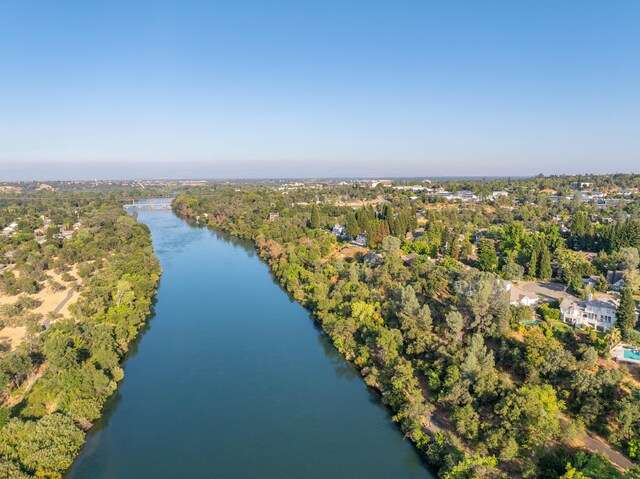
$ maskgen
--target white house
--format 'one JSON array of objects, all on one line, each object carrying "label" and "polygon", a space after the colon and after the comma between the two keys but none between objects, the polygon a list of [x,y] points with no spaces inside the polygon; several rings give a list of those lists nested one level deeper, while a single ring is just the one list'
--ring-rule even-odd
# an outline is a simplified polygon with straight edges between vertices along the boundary
[{"label": "white house", "polygon": [[514,305],[535,306],[538,304],[539,300],[537,295],[525,291],[514,285],[510,282],[505,282],[505,290],[509,292],[510,296],[510,304]]},{"label": "white house", "polygon": [[591,182],[571,182],[570,185],[571,188],[580,189],[587,188],[591,188],[593,185],[593,183]]},{"label": "white house", "polygon": [[346,236],[346,227],[340,224],[336,223],[333,228],[332,230],[332,234],[337,237],[341,238]]},{"label": "white house", "polygon": [[618,302],[612,299],[598,300],[593,300],[590,295],[589,300],[583,301],[573,297],[568,297],[564,299],[560,305],[561,320],[566,323],[578,327],[584,325],[595,329],[600,332],[604,332],[615,326],[617,308]]},{"label": "white house", "polygon": [[503,190],[501,191],[493,191],[491,195],[486,198],[492,201],[496,200],[499,197],[508,197],[508,192]]},{"label": "white house", "polygon": [[367,241],[367,236],[366,232],[363,233],[356,236],[355,240],[353,240],[353,243],[363,247],[366,247]]}]

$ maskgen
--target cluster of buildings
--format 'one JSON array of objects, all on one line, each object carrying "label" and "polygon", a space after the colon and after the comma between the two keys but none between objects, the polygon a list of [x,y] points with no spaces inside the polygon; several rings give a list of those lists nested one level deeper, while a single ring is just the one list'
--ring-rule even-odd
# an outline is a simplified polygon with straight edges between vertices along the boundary
[{"label": "cluster of buildings", "polygon": [[286,193],[289,191],[292,191],[304,189],[321,189],[325,186],[321,183],[299,182],[290,182],[292,183],[287,183],[275,188],[279,191]]},{"label": "cluster of buildings", "polygon": [[563,199],[573,200],[577,195],[583,203],[593,203],[598,206],[603,208],[608,207],[617,207],[620,203],[629,204],[634,200],[629,199],[607,198],[607,193],[597,191],[595,192],[577,192],[572,196],[567,196],[551,195],[548,197],[550,201],[559,201]]},{"label": "cluster of buildings", "polygon": [[[52,220],[44,216],[40,216],[44,225],[33,230],[34,240],[40,244],[44,244],[47,240],[46,236],[48,231],[52,224]],[[53,236],[64,240],[71,238],[77,230],[81,227],[81,223],[75,222],[70,229],[65,229],[64,225],[56,225],[58,232]],[[0,232],[0,236],[11,237],[17,235],[18,222],[16,221],[11,223]]]},{"label": "cluster of buildings", "polygon": [[3,229],[1,235],[4,236],[12,236],[16,233],[16,229],[18,225],[18,223],[17,222],[13,222]]},{"label": "cluster of buildings", "polygon": [[475,194],[471,191],[465,190],[454,192],[447,191],[443,189],[425,188],[427,196],[433,197],[450,201],[470,202],[493,201],[500,197],[508,197],[508,191],[494,191],[489,195],[484,196]]}]

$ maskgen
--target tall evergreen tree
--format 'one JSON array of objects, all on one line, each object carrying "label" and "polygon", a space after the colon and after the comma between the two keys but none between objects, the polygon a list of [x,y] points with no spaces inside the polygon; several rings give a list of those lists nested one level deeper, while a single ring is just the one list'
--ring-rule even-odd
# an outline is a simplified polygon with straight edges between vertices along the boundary
[{"label": "tall evergreen tree", "polygon": [[542,279],[546,280],[550,279],[552,275],[552,271],[550,253],[545,243],[542,246],[542,253],[540,259],[539,269],[539,273],[538,277]]},{"label": "tall evergreen tree", "polygon": [[588,250],[592,248],[594,240],[594,227],[586,211],[581,210],[574,213],[571,223],[571,235],[569,241],[570,246],[575,249],[584,250]]},{"label": "tall evergreen tree", "polygon": [[532,250],[528,266],[528,275],[534,278],[537,278],[538,262],[538,258],[537,245],[534,245],[534,247]]},{"label": "tall evergreen tree", "polygon": [[316,229],[320,227],[320,214],[318,206],[314,204],[311,210],[310,225],[311,229]]},{"label": "tall evergreen tree", "polygon": [[635,302],[632,296],[632,294],[629,288],[626,287],[622,290],[620,303],[617,309],[617,325],[621,331],[623,339],[627,339],[630,333],[636,326]]},{"label": "tall evergreen tree", "polygon": [[383,203],[380,211],[379,218],[383,220],[385,220],[389,223],[391,223],[394,217],[394,211],[393,206],[389,203]]},{"label": "tall evergreen tree", "polygon": [[353,210],[349,209],[346,215],[346,232],[352,239],[362,232],[362,229],[357,221],[356,216]]}]

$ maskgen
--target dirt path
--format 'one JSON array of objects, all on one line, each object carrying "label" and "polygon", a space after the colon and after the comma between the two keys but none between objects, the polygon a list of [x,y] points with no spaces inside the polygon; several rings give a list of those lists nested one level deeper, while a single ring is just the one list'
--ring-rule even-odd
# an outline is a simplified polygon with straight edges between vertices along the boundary
[{"label": "dirt path", "polygon": [[625,456],[619,451],[593,432],[589,431],[579,441],[580,445],[589,450],[601,454],[607,458],[617,467],[622,470],[626,470],[636,465],[632,461]]}]

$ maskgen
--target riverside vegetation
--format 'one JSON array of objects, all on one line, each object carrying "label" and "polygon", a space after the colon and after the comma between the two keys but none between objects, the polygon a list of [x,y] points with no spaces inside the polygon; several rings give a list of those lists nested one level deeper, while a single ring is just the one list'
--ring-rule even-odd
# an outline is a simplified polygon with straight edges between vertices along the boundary
[{"label": "riverside vegetation", "polygon": [[[629,342],[638,342],[632,298],[637,292],[640,203],[635,199],[604,208],[590,202],[561,198],[551,202],[548,190],[569,191],[573,177],[537,178],[533,179],[450,182],[442,185],[448,189],[469,189],[478,192],[504,188],[511,193],[489,201],[454,204],[400,188],[336,184],[283,187],[266,184],[219,185],[187,190],[174,199],[174,210],[184,217],[253,241],[260,255],[293,298],[309,309],[340,352],[358,367],[366,383],[380,392],[382,400],[393,412],[393,419],[444,479],[523,477],[558,478],[638,478],[638,467],[616,468],[604,456],[580,447],[586,431],[593,431],[632,460],[640,455],[640,392],[638,378],[607,356],[610,345],[622,336]],[[557,302],[538,308],[542,323],[525,327],[534,315],[530,308],[511,304],[502,280],[553,279],[578,296],[592,292],[581,278],[605,272],[609,267],[624,268],[626,281],[618,326],[605,335],[591,330],[575,330],[558,321]],[[352,238],[366,230],[369,250],[348,246],[331,234],[332,225],[342,222]],[[589,179],[609,189],[639,186],[637,175]],[[419,239],[410,237],[417,225],[425,227]],[[599,253],[594,260],[585,259],[584,250]],[[403,262],[403,253],[418,254]],[[562,231],[561,222],[571,226]]]},{"label": "riverside vegetation", "polygon": [[[111,191],[97,194],[67,191],[18,194],[0,200],[0,229],[13,228],[0,238],[0,259],[9,266],[0,276],[0,294],[17,299],[0,313],[3,326],[9,323],[23,325],[27,332],[22,342],[13,349],[4,344],[0,353],[0,387],[2,391],[0,413],[0,479],[15,479],[32,477],[59,479],[69,467],[84,443],[85,432],[100,415],[106,401],[123,378],[122,360],[149,316],[160,275],[159,264],[153,252],[149,230],[124,211],[121,205],[130,196]],[[67,284],[57,284],[59,288],[76,288],[81,292],[66,318],[52,313],[46,320],[31,310],[34,305],[29,296],[51,285],[54,272]]]}]

